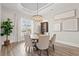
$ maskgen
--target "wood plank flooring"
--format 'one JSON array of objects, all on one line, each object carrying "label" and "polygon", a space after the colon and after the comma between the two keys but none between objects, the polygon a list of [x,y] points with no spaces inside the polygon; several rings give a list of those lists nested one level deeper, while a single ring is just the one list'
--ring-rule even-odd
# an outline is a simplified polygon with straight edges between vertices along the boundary
[{"label": "wood plank flooring", "polygon": [[[7,46],[2,46],[1,50],[0,51],[0,56],[39,56],[39,50],[37,51],[33,50],[30,54],[29,50],[28,52],[26,52],[25,43],[23,42],[19,42],[21,43],[11,44],[12,45],[5,47]],[[79,56],[79,48],[70,46],[63,44],[59,43],[55,43],[55,50],[54,52],[51,46],[49,49],[49,56]],[[47,56],[46,51],[42,51],[42,56]]]}]

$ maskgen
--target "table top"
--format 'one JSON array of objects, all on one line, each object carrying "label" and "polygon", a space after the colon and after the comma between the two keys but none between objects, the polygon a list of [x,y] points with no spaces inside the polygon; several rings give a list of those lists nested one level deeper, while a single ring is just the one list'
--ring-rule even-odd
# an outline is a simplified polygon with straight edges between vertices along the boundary
[{"label": "table top", "polygon": [[31,39],[37,39],[40,38],[36,35],[30,35]]}]

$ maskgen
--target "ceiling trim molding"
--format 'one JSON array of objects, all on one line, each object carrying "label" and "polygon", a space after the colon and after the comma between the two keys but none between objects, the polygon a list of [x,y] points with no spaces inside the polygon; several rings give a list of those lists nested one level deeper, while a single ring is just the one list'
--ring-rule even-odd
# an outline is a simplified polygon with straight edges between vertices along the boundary
[{"label": "ceiling trim molding", "polygon": [[[21,3],[18,4],[19,8],[20,8],[27,13],[32,14],[30,15],[35,14],[36,14],[37,10],[35,11],[31,10],[27,8],[24,8],[21,4]],[[38,11],[40,12],[45,9],[52,5],[53,4],[55,3],[49,3],[44,6],[40,8],[39,9]]]},{"label": "ceiling trim molding", "polygon": [[26,11],[28,13],[32,13],[35,12],[31,10],[23,7],[20,2],[17,7],[18,7],[24,11]]},{"label": "ceiling trim molding", "polygon": [[[16,10],[20,11],[27,14],[33,16],[31,15],[36,15],[37,13],[37,11],[34,11],[27,8],[25,8],[20,4],[22,3],[17,3],[13,4],[15,3],[11,4],[7,3],[9,4],[1,4],[3,8],[4,7]],[[47,10],[47,8],[50,9],[50,7],[55,3],[49,3],[45,5],[42,7],[38,9],[40,10],[38,10],[41,15],[42,13],[41,12],[45,10]],[[12,6],[12,7],[11,8],[11,6]]]},{"label": "ceiling trim molding", "polygon": [[39,11],[43,11],[41,10],[45,9],[55,3],[48,3],[48,4],[40,8]]}]

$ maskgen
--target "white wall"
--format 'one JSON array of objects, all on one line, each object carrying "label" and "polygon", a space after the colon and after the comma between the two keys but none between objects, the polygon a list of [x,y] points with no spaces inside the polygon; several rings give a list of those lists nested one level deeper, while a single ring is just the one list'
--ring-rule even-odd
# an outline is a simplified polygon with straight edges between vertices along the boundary
[{"label": "white wall", "polygon": [[[70,45],[79,47],[79,31],[75,32],[63,32],[65,31],[58,32],[54,32],[53,30],[53,26],[52,28],[53,23],[57,22],[61,23],[59,22],[63,22],[61,20],[55,21],[54,20],[54,16],[51,20],[50,18],[49,25],[49,31],[51,35],[51,36],[55,33],[57,35],[56,38],[56,42],[58,42]],[[79,14],[78,13],[78,15],[79,15]],[[65,21],[65,20],[64,19],[64,21]],[[78,27],[79,29],[79,26]]]},{"label": "white wall", "polygon": [[[18,41],[17,40],[17,22],[16,24],[17,20],[16,15],[17,17],[16,12],[12,11],[14,10],[10,10],[6,8],[3,8],[2,6],[2,21],[7,20],[5,19],[10,18],[13,23],[14,27],[12,34],[9,36],[9,40],[12,42]],[[3,41],[6,39],[4,37],[0,37],[2,38],[2,41],[1,41],[3,45]]]},{"label": "white wall", "polygon": [[79,32],[53,32],[57,34],[57,36],[56,41],[62,43],[70,45],[79,47]]}]

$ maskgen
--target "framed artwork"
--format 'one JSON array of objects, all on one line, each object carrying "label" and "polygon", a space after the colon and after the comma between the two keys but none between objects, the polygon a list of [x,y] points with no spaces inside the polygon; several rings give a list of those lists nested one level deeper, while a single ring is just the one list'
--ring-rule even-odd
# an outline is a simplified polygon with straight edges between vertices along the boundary
[{"label": "framed artwork", "polygon": [[41,33],[44,34],[46,32],[48,32],[48,22],[42,22],[41,25]]}]

